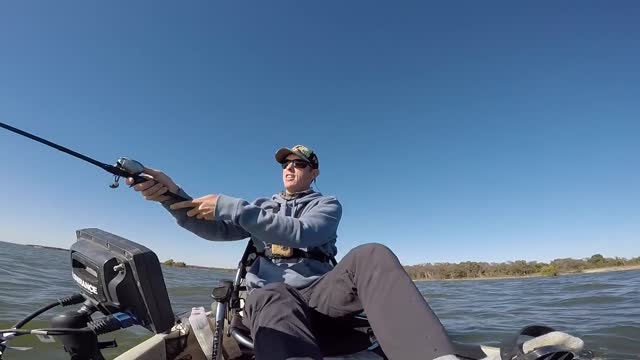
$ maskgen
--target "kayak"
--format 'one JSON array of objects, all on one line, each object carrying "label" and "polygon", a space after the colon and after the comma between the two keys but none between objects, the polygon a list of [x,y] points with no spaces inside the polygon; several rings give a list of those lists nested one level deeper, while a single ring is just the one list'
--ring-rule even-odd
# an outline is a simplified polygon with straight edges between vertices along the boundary
[{"label": "kayak", "polygon": [[[207,359],[190,326],[187,319],[184,319],[174,326],[169,333],[163,334],[157,334],[144,341],[115,358],[115,360],[153,360],[160,359],[167,360],[182,359],[203,360]],[[458,356],[462,359],[500,359],[500,348],[489,346],[454,343],[454,347]],[[379,360],[384,358],[372,351],[365,350],[356,353],[337,356],[324,357],[325,360]],[[207,312],[207,317],[213,327],[214,321],[215,311]],[[226,359],[223,352],[221,359]],[[225,326],[225,333],[229,329]]]}]

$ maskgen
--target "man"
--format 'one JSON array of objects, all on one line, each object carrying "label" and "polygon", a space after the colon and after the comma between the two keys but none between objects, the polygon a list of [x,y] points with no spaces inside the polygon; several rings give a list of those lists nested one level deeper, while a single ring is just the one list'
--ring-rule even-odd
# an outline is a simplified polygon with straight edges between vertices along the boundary
[{"label": "man", "polygon": [[[393,253],[385,246],[378,244],[366,244],[353,249],[333,268],[329,262],[330,257],[336,255],[336,233],[342,212],[340,203],[335,197],[322,195],[310,187],[319,174],[319,161],[315,153],[305,146],[297,145],[291,148],[280,148],[274,156],[282,166],[282,178],[285,191],[268,198],[258,199],[251,203],[224,195],[212,194],[188,201],[176,202],[164,194],[168,191],[191,198],[161,171],[145,169],[145,176],[150,180],[133,186],[147,199],[161,202],[176,219],[179,225],[208,240],[238,240],[250,237],[261,254],[250,268],[246,278],[250,291],[245,308],[245,324],[251,331],[258,359],[322,359],[311,320],[320,316],[335,318],[357,314],[364,310],[383,350],[390,359],[416,359],[453,358],[453,347],[442,325]],[[390,205],[385,205],[380,211],[388,211]]]}]

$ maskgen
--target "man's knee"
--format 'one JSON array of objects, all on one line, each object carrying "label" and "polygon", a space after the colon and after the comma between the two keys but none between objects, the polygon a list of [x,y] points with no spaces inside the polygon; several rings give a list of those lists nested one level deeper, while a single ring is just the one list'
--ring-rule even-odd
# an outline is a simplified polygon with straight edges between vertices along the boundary
[{"label": "man's knee", "polygon": [[382,244],[378,243],[367,243],[357,247],[352,250],[355,256],[368,259],[372,259],[389,258],[389,257],[396,258],[395,254],[386,246]]},{"label": "man's knee", "polygon": [[401,266],[397,257],[387,246],[377,243],[367,243],[359,246],[353,249],[343,260],[345,263],[350,264],[349,266],[362,270],[369,270],[374,268],[393,269]]}]

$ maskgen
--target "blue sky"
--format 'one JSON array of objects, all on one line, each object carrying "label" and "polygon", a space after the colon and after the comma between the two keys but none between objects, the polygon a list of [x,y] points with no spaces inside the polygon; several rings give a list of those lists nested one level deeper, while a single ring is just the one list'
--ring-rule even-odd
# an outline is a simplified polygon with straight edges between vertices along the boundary
[{"label": "blue sky", "polygon": [[[394,249],[403,263],[476,261],[547,260],[560,257],[640,256],[640,169],[637,162],[640,151],[640,48],[640,5],[634,1],[562,3],[465,2],[440,4],[417,1],[390,4],[365,1],[281,2],[123,2],[13,1],[0,4],[0,120],[109,163],[125,155],[168,173],[193,196],[221,193],[252,200],[281,190],[280,170],[272,157],[278,147],[305,144],[317,151],[321,163],[320,192],[337,195],[344,208],[338,243],[341,256],[358,244],[378,241]],[[4,206],[0,208],[0,240],[69,247],[78,228],[98,227],[147,245],[163,259],[172,258],[199,265],[235,266],[246,242],[212,243],[183,230],[158,204],[144,201],[127,187],[109,190],[110,176],[102,170],[9,132],[0,131],[0,185]]]}]

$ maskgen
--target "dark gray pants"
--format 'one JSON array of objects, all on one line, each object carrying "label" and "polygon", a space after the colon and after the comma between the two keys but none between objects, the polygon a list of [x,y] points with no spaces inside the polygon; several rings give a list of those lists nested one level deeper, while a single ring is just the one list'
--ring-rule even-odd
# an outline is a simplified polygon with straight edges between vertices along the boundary
[{"label": "dark gray pants", "polygon": [[245,325],[251,329],[258,360],[285,359],[322,359],[315,332],[313,319],[319,316],[338,318],[364,311],[383,350],[390,359],[431,359],[453,353],[453,347],[442,325],[393,253],[385,246],[378,244],[367,244],[355,248],[344,257],[334,269],[305,289],[298,290],[281,283],[275,283],[252,291],[245,306]]}]

